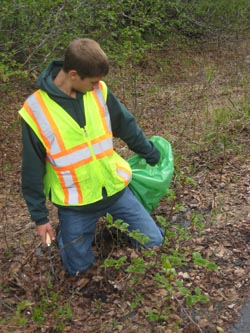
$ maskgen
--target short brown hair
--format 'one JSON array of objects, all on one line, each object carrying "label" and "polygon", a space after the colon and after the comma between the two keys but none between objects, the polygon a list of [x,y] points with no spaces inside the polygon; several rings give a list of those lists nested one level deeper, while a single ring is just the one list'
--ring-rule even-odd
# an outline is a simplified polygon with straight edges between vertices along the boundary
[{"label": "short brown hair", "polygon": [[109,64],[108,59],[105,53],[97,42],[91,39],[87,38],[80,38],[72,41],[67,48],[65,53],[64,60],[63,69],[66,73],[72,70],[76,70],[82,79],[86,77],[95,77],[104,76],[108,74],[109,68]]}]

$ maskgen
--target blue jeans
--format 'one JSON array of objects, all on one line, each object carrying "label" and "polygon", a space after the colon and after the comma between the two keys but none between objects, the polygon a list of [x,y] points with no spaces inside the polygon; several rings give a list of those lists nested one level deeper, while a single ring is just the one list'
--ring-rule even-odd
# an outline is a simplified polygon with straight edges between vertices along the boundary
[{"label": "blue jeans", "polygon": [[95,237],[96,225],[99,218],[106,215],[108,213],[112,216],[114,221],[120,219],[129,224],[128,231],[137,230],[149,237],[150,241],[144,245],[147,247],[160,246],[163,240],[162,232],[150,215],[143,206],[137,199],[127,186],[122,196],[111,206],[104,210],[93,213],[79,212],[61,208],[58,209],[58,212],[60,224],[60,230],[57,237],[61,255],[64,265],[70,275],[74,275],[87,269],[91,266],[94,260],[94,255],[92,249],[92,243]]}]

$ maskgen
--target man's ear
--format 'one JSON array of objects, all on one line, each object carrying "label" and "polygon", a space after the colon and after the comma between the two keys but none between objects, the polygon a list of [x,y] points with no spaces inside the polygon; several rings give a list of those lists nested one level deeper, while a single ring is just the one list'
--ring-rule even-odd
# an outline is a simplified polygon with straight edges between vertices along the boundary
[{"label": "man's ear", "polygon": [[69,78],[73,81],[79,76],[76,70],[70,70],[68,73]]}]

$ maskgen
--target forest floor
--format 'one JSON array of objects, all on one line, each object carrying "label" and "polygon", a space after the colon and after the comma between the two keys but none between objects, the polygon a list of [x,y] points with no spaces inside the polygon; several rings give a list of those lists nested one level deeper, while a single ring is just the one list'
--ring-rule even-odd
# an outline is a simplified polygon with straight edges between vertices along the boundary
[{"label": "forest floor", "polygon": [[[1,122],[0,140],[1,158],[0,181],[0,238],[0,308],[1,312],[0,332],[35,333],[63,332],[78,333],[106,332],[139,333],[201,333],[229,332],[234,322],[238,320],[241,308],[249,296],[250,284],[250,174],[250,40],[235,40],[230,42],[207,43],[197,46],[175,46],[148,57],[135,69],[132,65],[122,72],[110,71],[107,81],[112,89],[134,114],[147,136],[161,135],[171,142],[175,159],[175,172],[171,185],[174,196],[162,199],[153,215],[167,224],[165,246],[148,253],[131,248],[121,234],[109,241],[102,239],[99,231],[105,221],[100,221],[95,246],[96,262],[99,266],[95,276],[87,275],[75,281],[66,277],[55,243],[51,247],[52,270],[48,249],[42,246],[36,234],[20,190],[21,150],[20,126],[17,111],[33,89],[29,83],[1,83]],[[117,141],[117,149],[126,157],[130,155],[123,143]],[[107,257],[118,267],[101,267]],[[51,206],[51,219],[57,224],[56,211]]]}]

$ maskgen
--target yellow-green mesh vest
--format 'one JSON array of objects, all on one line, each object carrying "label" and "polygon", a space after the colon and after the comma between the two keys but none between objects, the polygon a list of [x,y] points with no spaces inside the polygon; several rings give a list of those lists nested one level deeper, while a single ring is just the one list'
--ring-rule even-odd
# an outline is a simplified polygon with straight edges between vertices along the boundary
[{"label": "yellow-green mesh vest", "polygon": [[28,98],[19,113],[34,131],[44,146],[47,154],[46,165],[46,174],[44,180],[44,189],[47,198],[50,198],[53,203],[61,205],[86,205],[98,201],[102,199],[102,189],[105,188],[108,196],[112,196],[127,186],[131,179],[131,170],[129,164],[120,156],[114,151],[109,113],[105,102],[107,97],[107,88],[104,82],[100,82],[99,88],[91,92],[85,93],[83,98],[86,121],[86,126],[81,128],[68,113],[49,97],[46,92],[39,90]]}]

